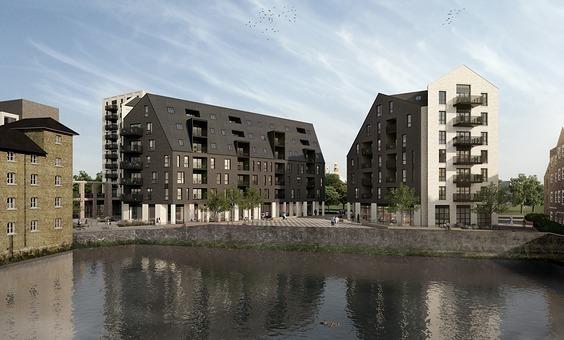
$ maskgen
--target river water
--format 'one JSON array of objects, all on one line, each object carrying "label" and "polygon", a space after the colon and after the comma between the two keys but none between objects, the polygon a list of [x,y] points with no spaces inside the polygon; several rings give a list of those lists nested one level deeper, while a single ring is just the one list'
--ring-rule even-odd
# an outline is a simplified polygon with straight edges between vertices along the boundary
[{"label": "river water", "polygon": [[373,257],[369,256],[151,246],[124,246],[74,251],[0,268],[0,339],[130,338],[189,339],[259,339],[263,338],[294,339],[298,338],[323,339],[564,339],[564,267],[542,262],[410,257]]}]

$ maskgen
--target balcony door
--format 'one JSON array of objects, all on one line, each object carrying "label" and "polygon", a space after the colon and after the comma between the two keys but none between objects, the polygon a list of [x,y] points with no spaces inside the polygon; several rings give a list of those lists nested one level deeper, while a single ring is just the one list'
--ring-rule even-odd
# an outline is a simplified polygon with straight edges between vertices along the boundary
[{"label": "balcony door", "polygon": [[471,89],[470,85],[461,84],[457,84],[456,87],[456,92],[457,96],[464,97],[470,97]]}]

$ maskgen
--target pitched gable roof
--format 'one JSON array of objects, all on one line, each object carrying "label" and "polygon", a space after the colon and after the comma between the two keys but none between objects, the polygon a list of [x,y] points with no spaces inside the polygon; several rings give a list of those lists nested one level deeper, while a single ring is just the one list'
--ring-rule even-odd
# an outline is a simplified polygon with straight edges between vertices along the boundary
[{"label": "pitched gable roof", "polygon": [[64,134],[69,135],[78,135],[78,133],[74,131],[57,121],[51,118],[48,117],[44,118],[34,118],[22,119],[5,125],[11,129],[24,130],[47,130]]},{"label": "pitched gable roof", "polygon": [[557,145],[564,145],[564,128],[562,128],[561,133],[558,140]]},{"label": "pitched gable roof", "polygon": [[11,151],[19,153],[30,154],[34,154],[43,156],[46,155],[46,152],[21,131],[9,128],[9,124],[2,126],[0,126],[0,150],[7,151]]}]

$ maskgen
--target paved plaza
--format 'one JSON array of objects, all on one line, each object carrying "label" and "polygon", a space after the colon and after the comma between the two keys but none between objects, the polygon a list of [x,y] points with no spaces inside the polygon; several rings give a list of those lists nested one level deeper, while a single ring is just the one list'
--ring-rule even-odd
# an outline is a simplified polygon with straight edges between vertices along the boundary
[{"label": "paved plaza", "polygon": [[[332,227],[331,224],[330,217],[301,217],[299,218],[293,217],[285,219],[267,220],[258,220],[248,221],[245,223],[249,225],[268,226],[284,226],[307,227]],[[339,222],[336,226],[342,227],[345,226],[363,227],[356,223],[352,223],[348,221],[343,220],[339,220]]]}]

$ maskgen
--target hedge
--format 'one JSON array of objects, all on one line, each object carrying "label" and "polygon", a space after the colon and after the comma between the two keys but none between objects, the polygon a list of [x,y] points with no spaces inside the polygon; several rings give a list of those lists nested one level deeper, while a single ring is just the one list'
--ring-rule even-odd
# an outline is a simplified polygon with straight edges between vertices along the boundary
[{"label": "hedge", "polygon": [[556,222],[550,220],[546,215],[538,213],[530,213],[525,215],[525,219],[528,221],[533,222],[534,227],[538,230],[544,232],[548,232],[560,234],[564,235],[564,226]]}]

